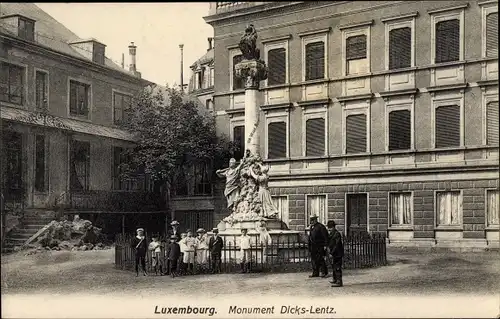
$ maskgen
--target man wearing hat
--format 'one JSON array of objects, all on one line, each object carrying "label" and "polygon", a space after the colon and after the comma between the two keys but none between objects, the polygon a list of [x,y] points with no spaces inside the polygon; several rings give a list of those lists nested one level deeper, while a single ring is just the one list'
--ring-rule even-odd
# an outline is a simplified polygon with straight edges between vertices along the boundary
[{"label": "man wearing hat", "polygon": [[224,241],[222,237],[220,235],[219,237],[219,232],[217,228],[213,228],[212,233],[213,231],[213,236],[210,238],[209,243],[209,247],[211,259],[212,272],[215,273],[220,273],[221,269],[221,255],[222,249],[224,245]]},{"label": "man wearing hat", "polygon": [[178,261],[180,257],[180,247],[178,243],[177,242],[177,236],[171,234],[170,239],[170,243],[168,244],[167,251],[166,253],[169,267],[169,271],[172,278],[178,276],[177,270],[178,268]]},{"label": "man wearing hat", "polygon": [[322,273],[322,277],[327,277],[328,274],[328,270],[325,259],[326,253],[325,248],[328,244],[328,240],[329,236],[327,228],[322,224],[318,222],[318,216],[310,216],[310,221],[309,249],[311,257],[313,272],[309,277],[320,277],[320,269]]},{"label": "man wearing hat", "polygon": [[196,261],[197,265],[199,265],[204,271],[206,267],[208,262],[208,254],[209,244],[207,235],[205,229],[201,228],[200,227],[197,231],[196,252]]},{"label": "man wearing hat", "polygon": [[336,225],[334,221],[328,221],[327,225],[329,232],[329,245],[328,243],[329,252],[331,256],[331,260],[333,275],[332,287],[343,287],[342,274],[342,259],[344,255],[344,248],[342,240],[342,236],[340,232],[336,229]]},{"label": "man wearing hat", "polygon": [[145,260],[148,244],[146,238],[144,234],[144,228],[137,228],[137,236],[133,239],[131,243],[131,247],[135,250],[135,264],[136,276],[140,275],[139,274],[139,264],[141,264],[144,276],[148,275],[147,274],[146,269],[146,260]]},{"label": "man wearing hat", "polygon": [[180,223],[178,221],[174,220],[170,224],[172,228],[172,233],[170,234],[177,237],[176,241],[179,241],[180,239],[180,235],[178,230]]}]

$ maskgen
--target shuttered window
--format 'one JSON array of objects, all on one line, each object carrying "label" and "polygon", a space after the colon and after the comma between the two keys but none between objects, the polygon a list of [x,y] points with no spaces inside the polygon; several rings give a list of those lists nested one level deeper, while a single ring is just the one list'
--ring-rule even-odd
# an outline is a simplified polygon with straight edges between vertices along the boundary
[{"label": "shuttered window", "polygon": [[366,114],[359,114],[355,115],[351,115],[347,116],[346,121],[346,154],[359,153],[363,153],[367,151],[367,141],[366,118]]},{"label": "shuttered window", "polygon": [[435,109],[436,114],[435,131],[435,148],[456,147],[460,146],[460,107],[456,105],[452,105],[448,106],[441,106]]},{"label": "shuttered window", "polygon": [[324,118],[316,118],[314,119],[310,119],[306,121],[306,156],[325,156],[325,122]]},{"label": "shuttered window", "polygon": [[498,12],[494,12],[496,13],[491,13],[486,16],[486,57],[498,57]]},{"label": "shuttered window", "polygon": [[235,126],[233,129],[233,141],[235,145],[237,148],[234,153],[233,157],[237,160],[238,160],[242,159],[244,154],[245,148],[245,127],[243,126]]},{"label": "shuttered window", "polygon": [[268,125],[268,159],[282,158],[286,157],[286,122],[275,122]]},{"label": "shuttered window", "polygon": [[346,39],[346,59],[348,60],[363,59],[367,57],[367,46],[366,35],[360,35],[356,36],[350,37]]},{"label": "shuttered window", "polygon": [[276,49],[268,50],[268,69],[269,67],[268,76],[268,85],[273,85],[284,84],[286,81],[286,52],[285,48],[280,48]]},{"label": "shuttered window", "polygon": [[499,105],[498,101],[493,102],[489,102],[486,106],[487,128],[487,145],[499,145]]},{"label": "shuttered window", "polygon": [[241,55],[237,55],[233,57],[233,90],[237,90],[245,88],[244,87],[244,79],[240,78],[236,76],[236,68],[235,70],[236,65],[242,61],[243,60],[243,56]]},{"label": "shuttered window", "polygon": [[411,27],[405,27],[403,28],[394,29],[389,32],[389,70],[411,67]]},{"label": "shuttered window", "polygon": [[439,63],[457,61],[460,59],[460,21],[456,19],[438,22],[436,25],[436,34],[435,63]]},{"label": "shuttered window", "polygon": [[78,116],[88,116],[90,97],[90,85],[71,80],[70,83],[70,114]]},{"label": "shuttered window", "polygon": [[411,112],[408,110],[400,110],[396,111],[389,112],[389,150],[407,150],[411,148]]},{"label": "shuttered window", "polygon": [[324,52],[325,48],[323,42],[313,42],[315,43],[310,43],[305,46],[305,66],[306,72],[305,81],[309,80],[322,79],[324,78],[325,56]]}]

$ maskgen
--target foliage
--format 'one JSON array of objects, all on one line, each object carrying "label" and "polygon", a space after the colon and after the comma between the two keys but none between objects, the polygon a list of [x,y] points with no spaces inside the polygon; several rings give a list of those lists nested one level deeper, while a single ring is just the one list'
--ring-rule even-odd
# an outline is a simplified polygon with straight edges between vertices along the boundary
[{"label": "foliage", "polygon": [[220,160],[227,157],[232,149],[232,145],[225,136],[217,137],[216,132],[215,117],[202,109],[197,101],[188,97],[181,92],[172,88],[148,87],[136,98],[129,112],[129,119],[122,126],[127,130],[136,134],[137,140],[136,146],[125,151],[125,159],[121,167],[122,175],[126,177],[132,175],[138,171],[144,172],[161,185],[172,185],[180,169],[201,162],[207,162],[215,166],[219,165]]}]

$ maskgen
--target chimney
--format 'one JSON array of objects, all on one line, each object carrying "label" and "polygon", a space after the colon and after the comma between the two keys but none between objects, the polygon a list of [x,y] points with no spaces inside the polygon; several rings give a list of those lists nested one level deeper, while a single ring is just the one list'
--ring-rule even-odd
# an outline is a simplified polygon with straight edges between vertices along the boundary
[{"label": "chimney", "polygon": [[181,52],[181,56],[180,67],[181,68],[180,73],[180,86],[182,91],[184,92],[183,74],[183,44],[180,44],[179,47]]},{"label": "chimney", "polygon": [[121,66],[124,70],[125,66],[124,58],[125,60],[124,56],[124,53],[122,53]]},{"label": "chimney", "polygon": [[131,43],[128,48],[129,48],[130,63],[129,67],[129,71],[134,73],[134,75],[137,71],[136,66],[136,52],[137,48],[134,44],[134,42],[131,42]]},{"label": "chimney", "polygon": [[208,39],[208,50],[206,51],[209,51],[213,48],[212,43],[213,39],[214,38],[210,37]]}]

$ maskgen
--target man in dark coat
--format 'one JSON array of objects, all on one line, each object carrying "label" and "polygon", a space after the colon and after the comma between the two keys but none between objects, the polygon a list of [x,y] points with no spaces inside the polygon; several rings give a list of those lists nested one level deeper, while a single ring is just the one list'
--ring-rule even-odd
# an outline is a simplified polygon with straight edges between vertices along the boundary
[{"label": "man in dark coat", "polygon": [[334,221],[328,221],[327,225],[329,232],[329,242],[328,247],[331,258],[331,262],[333,271],[333,276],[332,287],[343,287],[342,274],[342,261],[344,254],[344,248],[341,233],[336,229],[336,225]]},{"label": "man in dark coat", "polygon": [[213,273],[220,273],[221,269],[221,255],[224,244],[224,242],[223,238],[219,236],[217,228],[213,228],[213,236],[210,238],[209,243],[209,248]]},{"label": "man in dark coat", "polygon": [[[174,236],[176,242],[179,242],[181,238],[180,235],[178,228],[179,229],[180,224],[178,221],[174,220],[173,220],[170,225],[171,225],[171,229],[169,233],[171,239],[173,235]],[[164,274],[166,275],[170,275],[170,271],[171,267],[170,260],[167,254],[166,259],[166,270]],[[169,244],[168,242],[167,245]]]},{"label": "man in dark coat", "polygon": [[171,235],[170,238],[170,242],[167,247],[167,251],[166,254],[168,262],[169,267],[170,267],[169,271],[172,278],[178,276],[177,270],[178,268],[178,261],[180,257],[180,247],[178,243],[177,242],[177,238],[179,238],[175,235]]},{"label": "man in dark coat", "polygon": [[310,219],[309,249],[311,256],[312,265],[313,269],[313,273],[309,277],[320,277],[320,270],[321,270],[323,278],[328,276],[328,270],[325,259],[326,253],[325,247],[327,246],[328,242],[328,231],[324,225],[318,222],[317,216],[311,216]]},{"label": "man in dark coat", "polygon": [[135,264],[136,276],[140,275],[139,274],[139,264],[141,264],[144,276],[147,276],[146,267],[146,256],[148,245],[146,238],[144,235],[144,228],[137,228],[137,236],[132,239],[131,246],[135,251]]}]

